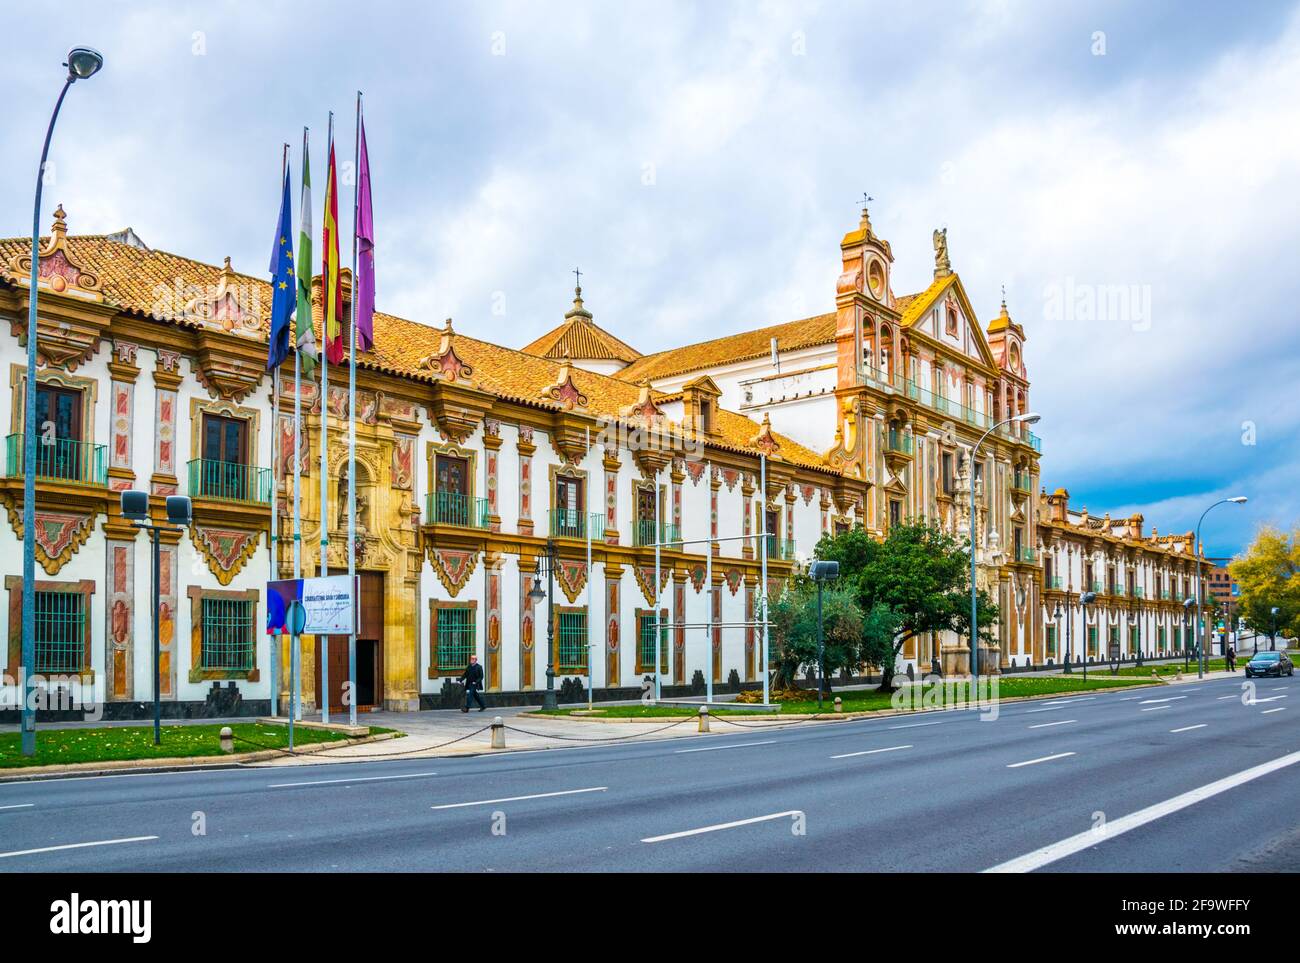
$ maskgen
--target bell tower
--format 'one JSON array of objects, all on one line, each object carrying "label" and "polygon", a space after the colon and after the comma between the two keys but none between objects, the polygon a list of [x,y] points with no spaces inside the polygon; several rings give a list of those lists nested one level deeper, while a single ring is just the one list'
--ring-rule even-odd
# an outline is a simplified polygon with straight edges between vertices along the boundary
[{"label": "bell tower", "polygon": [[892,302],[890,275],[893,258],[889,243],[874,233],[866,204],[872,198],[864,197],[860,223],[857,229],[846,234],[841,241],[842,272],[837,281],[836,300],[837,386],[842,390],[858,385],[862,361],[864,325],[869,325],[881,308],[889,309]]}]

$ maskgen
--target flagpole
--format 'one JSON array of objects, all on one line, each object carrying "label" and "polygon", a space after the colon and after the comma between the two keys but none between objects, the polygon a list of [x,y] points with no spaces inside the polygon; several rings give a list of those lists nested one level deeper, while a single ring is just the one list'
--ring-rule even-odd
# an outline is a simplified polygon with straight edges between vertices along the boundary
[{"label": "flagpole", "polygon": [[[321,367],[320,482],[320,577],[328,576],[328,408],[329,404],[328,381],[328,314],[332,300],[330,293],[328,271],[322,274],[322,336],[320,354]],[[330,636],[321,636],[317,654],[320,667],[321,691],[317,693],[322,715],[321,723],[328,723],[329,703],[328,677]],[[326,206],[322,225],[328,225],[331,187],[331,174],[327,160]],[[334,116],[332,110],[329,114],[327,158],[332,155],[334,139]],[[322,257],[328,264],[328,249],[322,249]]]},{"label": "flagpole", "polygon": [[[273,371],[271,427],[272,431],[272,448],[273,482],[270,506],[269,553],[269,582],[278,579],[276,553],[278,538],[278,500],[280,480],[279,436],[278,417],[280,402],[280,366],[278,363]],[[269,683],[270,689],[270,713],[272,717],[278,715],[279,635],[273,632],[268,640]],[[281,182],[283,189],[288,167],[289,144],[285,142],[283,146]]]},{"label": "flagpole", "polygon": [[357,280],[357,217],[359,209],[359,192],[360,174],[359,159],[360,129],[362,114],[362,93],[357,91],[354,151],[354,210],[352,242],[349,352],[348,513],[348,585],[353,598],[353,612],[352,629],[348,641],[348,677],[350,685],[348,703],[349,721],[351,725],[357,725],[356,660],[356,632],[358,596],[356,589],[356,517],[356,308],[358,291]]}]

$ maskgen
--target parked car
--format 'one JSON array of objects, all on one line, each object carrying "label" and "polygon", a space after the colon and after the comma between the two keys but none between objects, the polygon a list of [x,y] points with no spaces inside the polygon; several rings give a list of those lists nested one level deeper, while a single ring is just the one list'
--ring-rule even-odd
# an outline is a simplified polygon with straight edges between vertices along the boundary
[{"label": "parked car", "polygon": [[1279,652],[1260,652],[1252,657],[1245,665],[1245,673],[1246,677],[1290,676],[1294,674],[1294,664],[1286,654]]}]

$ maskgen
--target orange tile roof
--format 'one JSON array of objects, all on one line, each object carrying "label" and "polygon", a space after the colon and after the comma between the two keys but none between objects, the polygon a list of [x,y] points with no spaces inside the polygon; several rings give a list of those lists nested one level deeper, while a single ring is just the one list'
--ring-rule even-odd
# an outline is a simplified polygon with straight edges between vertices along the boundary
[{"label": "orange tile roof", "polygon": [[587,360],[613,360],[631,364],[643,355],[593,322],[589,316],[575,315],[571,312],[564,322],[524,347],[523,352],[559,360],[565,357]]},{"label": "orange tile roof", "polygon": [[[184,305],[199,289],[204,293],[215,291],[223,278],[223,268],[158,250],[147,250],[100,235],[67,236],[66,241],[71,258],[82,268],[98,275],[106,300],[123,311],[189,327],[200,327],[204,322],[185,316]],[[475,369],[470,381],[500,398],[548,408],[556,405],[542,398],[542,391],[556,382],[564,363],[476,339],[454,330],[451,344],[459,357]],[[436,380],[424,361],[438,353],[444,329],[376,311],[374,350],[358,355],[358,366],[425,381]],[[639,399],[639,387],[632,382],[569,366],[569,373],[576,387],[588,398],[587,412],[597,416],[616,417]],[[719,411],[718,424],[722,447],[756,454],[749,442],[761,430],[757,422],[734,412]],[[226,269],[227,288],[237,282],[243,303],[259,308],[263,322],[261,338],[266,338],[272,291],[268,281]],[[822,457],[789,438],[777,435],[780,457],[793,464],[831,472]],[[29,252],[30,238],[0,239],[0,283],[16,284],[2,269],[11,257]],[[662,393],[652,392],[657,401]]]},{"label": "orange tile roof", "polygon": [[618,377],[632,381],[651,381],[744,360],[763,357],[769,354],[771,338],[777,338],[779,350],[786,351],[834,343],[836,314],[832,312],[826,314],[738,333],[645,356],[618,373]]}]

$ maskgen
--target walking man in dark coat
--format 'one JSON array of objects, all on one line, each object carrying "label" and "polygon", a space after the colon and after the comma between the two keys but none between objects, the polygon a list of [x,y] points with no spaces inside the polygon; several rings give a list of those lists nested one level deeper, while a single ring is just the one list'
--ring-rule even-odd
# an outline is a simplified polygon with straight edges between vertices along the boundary
[{"label": "walking man in dark coat", "polygon": [[468,667],[458,679],[465,684],[465,705],[462,709],[466,714],[469,710],[471,697],[477,702],[479,711],[485,711],[485,704],[480,694],[483,684],[483,670],[477,659],[477,655],[470,655]]}]

